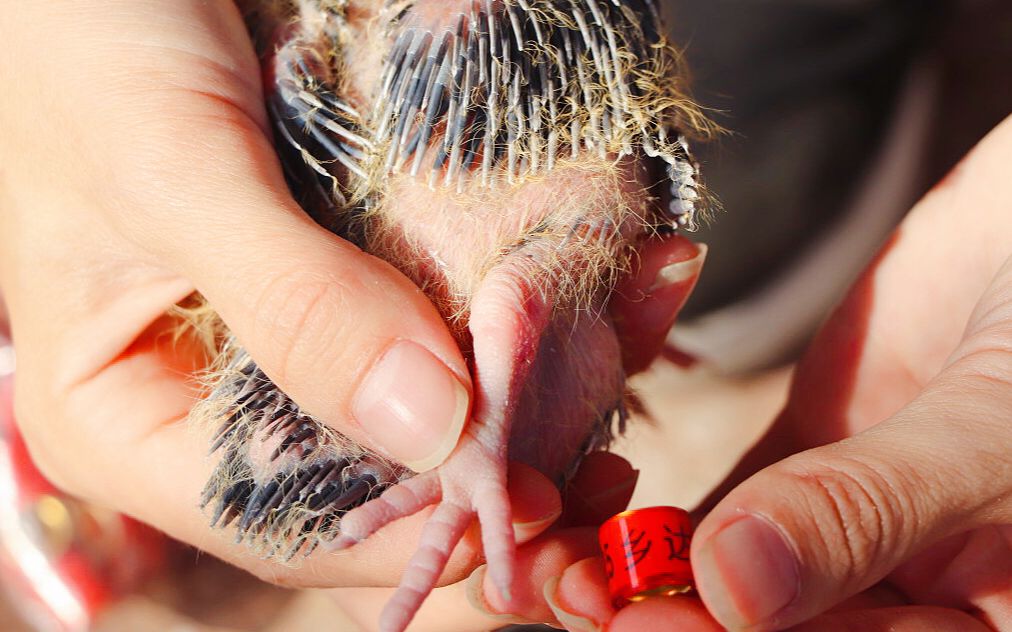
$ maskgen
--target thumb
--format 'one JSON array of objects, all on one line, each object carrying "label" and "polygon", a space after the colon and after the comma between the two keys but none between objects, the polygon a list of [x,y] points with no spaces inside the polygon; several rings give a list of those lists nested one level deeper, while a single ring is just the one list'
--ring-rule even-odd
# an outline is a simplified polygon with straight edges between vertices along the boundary
[{"label": "thumb", "polygon": [[289,195],[274,149],[259,126],[225,106],[226,112],[198,117],[215,122],[175,131],[172,145],[163,148],[155,166],[166,195],[146,202],[148,206],[162,204],[128,226],[132,235],[194,284],[265,373],[303,409],[357,442],[377,448],[419,472],[440,463],[455,446],[469,409],[471,383],[464,359],[440,315],[422,292],[396,269],[314,224]]},{"label": "thumb", "polygon": [[808,619],[872,585],[920,550],[947,536],[985,525],[1012,521],[1012,464],[1007,457],[1012,451],[1012,351],[1012,264],[1008,264],[977,308],[966,337],[941,373],[905,408],[884,423],[840,442],[800,453],[757,473],[725,497],[701,524],[693,543],[692,558],[701,597],[716,618],[729,629],[781,629]]}]

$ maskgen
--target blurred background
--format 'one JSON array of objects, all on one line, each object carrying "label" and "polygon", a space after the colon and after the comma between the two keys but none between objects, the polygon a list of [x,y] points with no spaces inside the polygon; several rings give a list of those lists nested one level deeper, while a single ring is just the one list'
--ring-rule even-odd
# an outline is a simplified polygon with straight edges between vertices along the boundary
[{"label": "blurred background", "polygon": [[[730,469],[735,460],[766,427],[782,400],[792,358],[904,213],[989,130],[1012,112],[1012,2],[996,0],[659,0],[690,65],[694,95],[728,133],[697,150],[705,182],[724,208],[693,237],[711,245],[705,271],[685,317],[672,336],[673,344],[703,360],[691,370],[663,361],[634,384],[646,403],[646,413],[664,425],[640,424],[618,448],[643,472],[634,505],[661,503],[691,506]],[[30,524],[30,535],[77,585],[91,587],[70,597],[99,612],[90,626],[105,631],[188,630],[358,630],[357,624],[323,591],[291,591],[273,587],[185,547],[164,541],[141,527],[77,503],[40,483],[13,495],[9,476],[21,466],[10,427],[1,436],[8,481],[0,481],[0,537],[9,539],[12,519]],[[13,566],[9,557],[3,560],[0,630],[15,632],[46,628],[40,613],[61,600],[27,590],[25,572],[45,575],[41,560]],[[959,218],[953,216],[952,231],[958,236]]]}]

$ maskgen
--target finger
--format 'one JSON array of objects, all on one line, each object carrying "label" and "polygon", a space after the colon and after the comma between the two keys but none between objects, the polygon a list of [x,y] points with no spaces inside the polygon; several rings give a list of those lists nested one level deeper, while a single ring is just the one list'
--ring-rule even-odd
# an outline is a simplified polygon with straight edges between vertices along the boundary
[{"label": "finger", "polygon": [[602,560],[596,557],[579,561],[566,569],[562,576],[546,584],[544,591],[546,600],[559,622],[570,632],[598,632],[605,629],[616,632],[635,632],[641,630],[668,630],[682,632],[709,632],[723,629],[714,621],[698,598],[681,596],[664,598],[652,598],[628,604],[616,611],[607,590],[607,581]]},{"label": "finger", "polygon": [[642,249],[637,270],[617,286],[609,307],[615,321],[623,353],[623,363],[629,375],[644,370],[660,352],[668,333],[698,280],[706,253],[705,244],[695,244],[683,237],[676,235],[651,240]]},{"label": "finger", "polygon": [[589,558],[575,563],[566,569],[562,576],[546,584],[544,591],[546,600],[559,622],[570,632],[597,632],[605,629],[617,632],[634,632],[645,629],[696,632],[718,631],[723,629],[708,613],[700,600],[693,596],[679,596],[663,598],[652,598],[628,604],[616,611],[609,596],[603,562],[600,558]]},{"label": "finger", "polygon": [[[890,241],[885,245],[815,338],[797,367],[788,405],[768,434],[745,455],[731,474],[699,507],[700,514],[709,510],[734,487],[764,467],[800,450],[837,441],[886,419],[910,401],[943,366],[961,339],[974,306],[1012,249],[1012,217],[1007,207],[1012,191],[1005,167],[1012,158],[1012,117],[998,127],[913,209]],[[950,219],[955,213],[963,219],[959,239],[953,239]]]},{"label": "finger", "polygon": [[561,576],[547,582],[543,589],[545,599],[556,618],[569,632],[588,632],[600,630],[614,617],[615,613],[607,587],[607,577],[605,573],[603,559],[598,556],[578,561],[565,569]]},{"label": "finger", "polygon": [[[471,578],[470,601],[484,614],[497,616],[503,613],[529,621],[552,621],[551,607],[545,603],[545,582],[562,573],[565,568],[575,560],[597,552],[596,527],[613,514],[624,510],[635,487],[639,472],[631,467],[624,458],[605,452],[594,452],[587,456],[565,490],[566,505],[558,524],[569,527],[547,533],[520,547],[516,578],[511,586],[511,600],[506,604],[482,569]],[[513,492],[514,472],[510,471],[511,496],[515,499],[517,494]],[[514,530],[517,525],[521,518],[514,517]],[[514,499],[513,506],[516,512],[517,503]],[[546,521],[533,522],[543,525]],[[519,510],[530,514],[531,510]],[[545,509],[552,506],[544,503]],[[570,528],[585,526],[592,528]]]},{"label": "finger", "polygon": [[[48,459],[59,464],[44,471],[62,473],[58,481],[68,489],[154,525],[175,538],[191,544],[274,583],[293,586],[392,585],[414,548],[428,511],[384,528],[374,538],[338,555],[318,552],[285,566],[234,543],[234,535],[224,530],[208,530],[208,516],[199,509],[197,501],[212,467],[203,438],[179,422],[192,396],[187,386],[185,371],[174,377],[165,360],[174,352],[171,336],[152,336],[149,349],[138,346],[130,355],[75,392],[69,403],[81,413],[69,419],[82,430],[68,439],[66,435],[49,436],[41,453],[59,450]],[[530,467],[512,464],[507,487],[516,522],[514,528],[520,541],[526,541],[547,528],[562,507],[557,489],[548,479]],[[444,581],[455,581],[471,571],[482,555],[477,537],[466,537],[455,550]],[[144,432],[120,431],[121,421],[136,409],[155,414],[150,400],[163,396],[168,416],[159,423],[151,423]],[[121,397],[109,398],[109,392],[122,393]]]},{"label": "finger", "polygon": [[[98,452],[97,463],[115,458],[119,481],[110,481],[107,470],[102,499],[107,505],[111,503],[146,522],[155,524],[170,535],[241,567],[270,582],[293,587],[386,586],[395,584],[416,546],[422,526],[430,515],[428,510],[385,527],[368,540],[348,550],[329,554],[320,551],[282,566],[276,559],[265,559],[245,547],[235,547],[234,536],[226,531],[207,529],[208,519],[195,502],[209,472],[209,465],[200,448],[201,438],[180,424],[169,424],[124,451],[119,445],[88,447]],[[515,508],[515,530],[520,541],[530,540],[551,525],[553,515],[558,515],[560,502],[557,490],[544,476],[525,466],[512,464],[508,484],[511,506]],[[441,582],[450,582],[462,580],[483,557],[476,532],[467,534],[455,550]]]},{"label": "finger", "polygon": [[[1002,161],[1012,149],[1012,124],[1006,123],[979,146],[945,187],[963,189],[979,203],[972,209],[979,248],[965,254],[949,251],[951,240],[937,233],[950,209],[939,204],[945,190],[930,195],[906,222],[892,247],[867,274],[823,332],[799,367],[790,403],[781,420],[809,446],[826,443],[883,419],[926,384],[929,388],[887,422],[851,439],[793,457],[760,472],[729,494],[701,524],[692,552],[702,597],[726,626],[785,625],[808,618],[877,581],[918,550],[942,537],[1000,517],[1009,504],[996,501],[1010,488],[1007,460],[1010,439],[1001,419],[1008,419],[1010,364],[1007,343],[1012,316],[1008,251],[1008,214],[1001,211]],[[938,253],[942,263],[958,272],[955,277],[944,267],[917,285],[924,252]],[[933,290],[920,304],[939,308],[916,309],[910,305],[910,288]],[[894,320],[901,319],[913,330],[892,337]],[[953,326],[950,305],[956,305],[962,327]],[[920,374],[925,369],[940,373],[933,379]],[[941,312],[945,327],[930,320]]]},{"label": "finger", "polygon": [[1012,546],[1012,524],[1004,524],[962,533],[937,543],[915,556],[889,575],[889,582],[902,590],[909,603],[941,605],[975,613],[980,618],[990,617],[994,620],[1012,620]]},{"label": "finger", "polygon": [[[565,509],[559,523],[568,527],[588,526],[592,528],[566,528],[550,531],[519,548],[516,578],[511,587],[511,599],[507,604],[482,571],[471,578],[470,600],[483,613],[496,615],[506,612],[530,621],[552,621],[551,607],[546,603],[546,582],[561,575],[564,569],[578,559],[598,553],[596,531],[598,525],[612,515],[625,509],[633,491],[638,474],[625,459],[609,453],[599,452],[589,454],[565,490]],[[510,485],[514,485],[511,471]]]},{"label": "finger", "polygon": [[[115,113],[114,124],[103,124],[102,159],[113,166],[96,179],[112,202],[102,204],[115,226],[147,255],[147,259],[193,282],[268,376],[307,411],[358,442],[378,449],[418,470],[431,469],[453,449],[467,413],[471,385],[465,363],[443,320],[419,289],[396,270],[317,226],[291,198],[270,138],[259,86],[252,88],[258,66],[239,12],[230,4],[187,3],[192,19],[172,21],[133,19],[129,42],[148,42],[159,52],[175,50],[174,43],[197,41],[193,57],[143,50],[112,65],[129,67],[136,84],[117,85],[120,102],[145,104]],[[119,43],[118,21],[109,21],[101,35]]]},{"label": "finger", "polygon": [[203,294],[266,374],[304,409],[355,440],[374,447],[420,471],[434,467],[453,449],[468,412],[471,384],[466,365],[442,318],[419,289],[391,266],[314,225],[289,196],[273,147],[259,128],[229,105],[216,102],[192,105],[170,129],[174,140],[144,166],[159,174],[170,194],[146,200],[149,212],[126,225],[131,237],[169,262]]},{"label": "finger", "polygon": [[492,579],[486,575],[484,566],[479,568],[469,580],[468,596],[472,606],[486,615],[495,616],[507,615],[529,621],[554,622],[555,618],[545,599],[545,583],[562,574],[563,570],[577,561],[599,553],[595,528],[573,528],[548,532],[518,549],[516,568],[516,579],[511,587],[510,601],[504,601]]},{"label": "finger", "polygon": [[[723,630],[708,613],[698,598],[676,597],[671,603],[664,599],[654,599],[627,605],[618,618],[607,588],[607,579],[602,558],[596,557],[581,560],[565,569],[562,575],[545,584],[544,593],[546,601],[558,621],[570,632],[595,632],[605,628],[616,631],[627,630],[634,632],[641,629],[654,629],[649,621],[678,621],[681,627],[671,628],[677,630]],[[874,588],[855,597],[847,603],[851,610],[856,606],[866,608],[907,603],[886,590]],[[636,627],[644,619],[648,624]]]},{"label": "finger", "polygon": [[[61,242],[80,245],[82,235],[106,256],[86,261],[80,269],[108,269],[118,293],[141,273],[187,279],[202,292],[269,376],[307,410],[359,442],[385,449],[389,455],[426,470],[451,451],[468,406],[470,384],[464,361],[439,315],[418,289],[394,269],[319,228],[300,209],[289,194],[270,140],[258,82],[259,68],[239,12],[232,3],[188,2],[179,8],[180,20],[153,20],[145,6],[118,6],[114,18],[49,8],[47,16],[17,12],[25,32],[57,32],[68,46],[46,63],[54,73],[26,73],[27,77],[57,77],[73,100],[59,101],[55,114],[75,113],[66,120],[83,121],[72,132],[50,140],[69,157],[68,189],[77,193],[58,201],[105,212],[97,223],[89,212],[83,225],[103,228],[69,235]],[[80,342],[89,351],[99,341],[128,340],[137,319],[114,321],[109,333]],[[48,168],[24,169],[44,187],[53,174]],[[53,274],[71,287],[86,274]],[[26,118],[18,128],[48,132],[52,126],[34,125]],[[56,314],[64,313],[63,286],[53,301]],[[25,108],[27,116],[54,114],[47,108]],[[19,37],[23,53],[34,49],[31,37]],[[77,37],[82,18],[89,24],[88,38]],[[83,63],[86,73],[56,72]],[[143,303],[164,310],[168,303],[147,300]],[[169,292],[160,282],[158,296],[163,302]],[[22,330],[30,318],[20,309]],[[121,267],[131,271],[125,279],[117,274]],[[58,227],[66,213],[51,218]],[[32,340],[33,356],[41,345]]]},{"label": "finger", "polygon": [[565,487],[563,515],[559,522],[564,526],[598,526],[613,515],[624,510],[631,499],[639,476],[639,471],[632,468],[631,464],[620,456],[606,452],[593,452],[584,458],[577,472]]},{"label": "finger", "polygon": [[[786,414],[788,423],[808,447],[839,440],[884,420],[910,402],[945,365],[964,335],[967,324],[980,298],[1012,251],[1012,215],[1008,211],[1008,200],[1012,198],[1012,183],[1007,176],[1007,166],[1012,158],[1012,116],[990,133],[967,157],[914,208],[819,335],[801,361]],[[951,219],[958,215],[962,228],[955,239],[951,229]],[[809,423],[812,418],[822,419],[818,424]]]},{"label": "finger", "polygon": [[[486,566],[481,566],[463,581],[437,589],[429,595],[411,624],[411,629],[420,632],[469,632],[475,630],[497,629],[512,624],[527,624],[542,621],[555,622],[542,597],[542,585],[551,578],[551,572],[559,572],[574,561],[589,554],[597,544],[594,529],[568,529],[547,533],[518,551],[518,576],[524,578],[523,583],[514,584],[513,594],[507,611],[498,610],[490,604],[485,595],[498,595],[498,591],[486,577]],[[363,629],[373,629],[379,613],[393,595],[392,588],[344,588],[328,592]]]},{"label": "finger", "polygon": [[864,632],[947,632],[955,630],[962,632],[990,632],[992,628],[969,614],[953,609],[924,606],[909,606],[907,607],[874,609],[839,613],[822,616],[793,628],[797,632],[846,632],[857,630]]},{"label": "finger", "polygon": [[517,462],[510,462],[507,476],[510,504],[515,540],[517,545],[521,545],[537,537],[558,521],[562,511],[562,499],[556,486],[546,477],[534,468]]},{"label": "finger", "polygon": [[[918,398],[888,422],[842,442],[801,453],[761,471],[729,494],[700,525],[693,543],[692,559],[700,592],[711,611],[727,628],[782,627],[803,621],[874,584],[915,553],[949,535],[988,524],[1012,519],[1008,495],[1012,485],[1012,472],[1006,456],[1012,451],[1012,440],[1005,421],[1012,415],[1012,383],[997,385],[971,361],[954,363]],[[1012,375],[1011,361],[1003,368],[1005,376]]]}]

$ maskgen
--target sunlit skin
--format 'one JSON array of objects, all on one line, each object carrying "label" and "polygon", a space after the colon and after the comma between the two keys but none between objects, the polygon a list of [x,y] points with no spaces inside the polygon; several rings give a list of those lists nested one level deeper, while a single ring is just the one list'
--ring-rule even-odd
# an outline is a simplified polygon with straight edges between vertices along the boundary
[{"label": "sunlit skin", "polygon": [[[316,546],[344,551],[403,518],[433,507],[379,627],[388,632],[404,629],[441,576],[457,543],[477,520],[489,576],[507,596],[514,581],[515,543],[506,488],[506,460],[515,459],[562,483],[587,450],[601,449],[626,419],[625,389],[618,336],[605,304],[616,280],[638,262],[638,252],[648,240],[691,222],[699,197],[696,173],[681,126],[699,114],[679,89],[677,53],[662,40],[649,3],[561,5],[545,0],[523,9],[511,3],[354,3],[330,12],[313,5],[269,1],[249,10],[268,78],[265,96],[284,165],[311,215],[406,274],[435,302],[448,322],[469,364],[468,387],[474,395],[461,437],[435,460],[389,452],[390,443],[405,433],[404,413],[422,397],[436,398],[439,383],[409,400],[390,397],[405,380],[390,381],[351,411],[361,432],[340,436],[285,397],[237,339],[228,338],[210,378],[209,395],[191,416],[194,423],[220,428],[213,449],[222,462],[207,486],[213,523],[236,524],[237,538],[285,559]],[[689,291],[699,267],[692,264],[686,272],[660,274],[647,290]],[[376,435],[376,412],[397,424]],[[381,74],[370,68],[376,48],[384,49]]]},{"label": "sunlit skin", "polygon": [[[1009,501],[1012,474],[1007,457],[1012,444],[1007,422],[1012,411],[1012,356],[1007,345],[1012,329],[1012,221],[1008,211],[1012,188],[1003,174],[1012,154],[1012,120],[1007,120],[916,206],[814,340],[798,366],[788,404],[768,433],[699,508],[692,558],[698,574],[703,562],[700,553],[718,528],[736,521],[742,508],[772,516],[788,525],[802,552],[802,592],[792,605],[772,618],[757,617],[745,607],[732,617],[720,606],[729,598],[743,604],[763,589],[741,574],[722,596],[709,591],[715,584],[702,584],[700,598],[649,599],[615,612],[606,590],[600,557],[556,566],[556,606],[576,616],[568,629],[585,631],[604,624],[618,632],[644,629],[703,631],[722,629],[712,617],[734,630],[749,622],[756,629],[836,630],[1007,630],[1012,619],[1012,508]],[[895,515],[896,507],[853,496],[853,505],[829,505],[807,483],[816,472],[827,479],[868,471],[858,464],[879,459],[888,464],[884,481],[864,479],[869,491],[886,484],[894,495],[907,500],[911,515]],[[858,512],[882,514],[882,531],[863,531]],[[732,574],[740,560],[718,559],[717,563]],[[835,507],[841,507],[850,530],[840,530]],[[959,238],[952,233],[952,217],[961,217]],[[892,547],[863,540],[873,536]]]},{"label": "sunlit skin", "polygon": [[[438,313],[410,283],[387,266],[314,227],[289,198],[269,140],[254,55],[236,10],[225,3],[180,2],[168,18],[159,2],[21,3],[5,8],[0,30],[7,49],[2,74],[11,79],[0,100],[0,163],[0,284],[18,351],[17,414],[34,456],[48,475],[67,490],[136,516],[271,581],[294,586],[391,585],[413,547],[419,519],[396,524],[381,545],[313,559],[294,569],[262,561],[209,530],[195,501],[210,470],[205,441],[180,424],[195,396],[188,372],[204,363],[195,347],[172,342],[165,310],[198,288],[266,366],[275,366],[286,390],[315,410],[338,411],[346,404],[358,376],[347,356],[372,356],[389,336],[423,339],[464,374],[464,362]],[[1009,268],[1008,184],[1003,167],[1011,161],[1008,123],[912,215],[865,283],[873,310],[841,311],[834,322],[845,329],[864,319],[863,354],[831,364],[832,335],[816,341],[800,374],[818,384],[855,371],[858,377],[843,413],[823,410],[797,392],[781,421],[773,450],[761,445],[731,483],[791,453],[848,436],[888,419],[849,444],[855,449],[918,418],[910,399],[976,412],[972,425],[943,441],[896,442],[936,452],[929,469],[957,468],[948,479],[981,482],[973,487],[940,486],[939,510],[949,523],[926,522],[936,532],[907,534],[902,559],[879,556],[852,569],[842,560],[825,561],[827,581],[792,616],[814,617],[860,590],[852,609],[811,624],[818,629],[861,616],[866,629],[999,626],[1008,618],[1008,590],[999,571],[1008,567],[1008,471],[988,460],[992,451],[1010,452],[1007,426],[1008,404]],[[593,529],[519,533],[519,564],[537,561],[529,578],[532,618],[552,621],[540,592],[545,582],[594,552]],[[340,324],[363,335],[324,350],[294,330],[259,316],[266,304],[320,298],[302,291],[322,283],[340,285],[323,301],[302,305],[324,325],[345,291],[355,290],[355,308]],[[768,478],[757,478],[732,492],[700,526],[697,548],[722,521],[721,510],[733,502],[767,503]],[[561,601],[605,618],[612,614],[594,605],[597,578],[573,574],[576,594]],[[529,485],[526,516],[551,514],[560,503],[551,486]],[[621,612],[612,629],[645,608],[702,617],[698,602],[639,603]],[[464,542],[446,579],[461,579],[478,563],[478,551]],[[657,323],[672,318],[683,296],[659,300]],[[823,451],[797,456],[788,466],[826,460]],[[852,572],[854,584],[841,587],[833,578]],[[934,534],[968,531],[938,544]],[[912,454],[906,472],[926,469]],[[638,367],[651,354],[629,353]],[[783,463],[758,476],[783,473]],[[963,331],[975,305],[974,327]]]},{"label": "sunlit skin", "polygon": [[[317,555],[294,567],[267,561],[233,542],[232,534],[211,531],[197,501],[213,466],[205,438],[182,423],[198,394],[192,374],[206,363],[200,343],[173,335],[178,323],[164,313],[198,289],[288,393],[339,429],[362,368],[394,339],[412,339],[432,350],[462,377],[469,371],[440,314],[412,282],[387,265],[314,225],[289,196],[269,134],[256,58],[237,9],[228,3],[179,2],[167,18],[160,3],[109,1],[84,6],[72,3],[27,4],[5,8],[0,31],[8,49],[2,67],[11,87],[0,99],[0,163],[0,286],[18,353],[16,415],[39,468],[66,491],[136,517],[267,580],[289,586],[393,585],[414,547],[425,514],[393,525],[377,538],[338,555]],[[548,527],[561,502],[556,487],[531,469],[513,468],[508,486],[513,498],[517,540],[521,545]],[[443,581],[462,579],[479,563],[480,548],[472,533],[457,549]],[[699,251],[681,237],[646,246],[643,257],[694,261]],[[655,309],[671,321],[692,284],[682,283],[682,290],[636,304],[637,311]],[[39,42],[60,42],[39,56]],[[661,339],[654,331],[650,344],[656,349]]]}]

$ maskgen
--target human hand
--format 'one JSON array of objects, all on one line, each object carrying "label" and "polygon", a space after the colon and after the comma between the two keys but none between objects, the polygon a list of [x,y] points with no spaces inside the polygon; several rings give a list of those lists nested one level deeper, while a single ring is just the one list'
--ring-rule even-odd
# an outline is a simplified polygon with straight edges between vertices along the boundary
[{"label": "human hand", "polygon": [[[368,445],[391,434],[349,423],[354,394],[366,371],[395,340],[412,340],[425,351],[394,383],[426,387],[399,394],[409,404],[420,432],[408,446],[446,448],[449,419],[438,406],[454,406],[453,394],[436,392],[420,375],[442,373],[441,383],[471,385],[462,357],[439,316],[417,289],[385,263],[360,252],[311,223],[288,195],[267,130],[256,59],[236,8],[224,3],[175,5],[168,21],[160,4],[111,1],[82,7],[71,5],[11,7],[2,29],[10,51],[4,70],[11,81],[0,111],[7,133],[0,146],[8,164],[0,287],[10,308],[19,357],[17,407],[23,430],[42,469],[65,490],[140,518],[276,583],[327,585],[392,582],[413,538],[393,538],[405,546],[364,544],[340,556],[317,556],[297,570],[262,561],[209,529],[196,503],[209,470],[203,439],[180,424],[196,395],[190,375],[206,361],[197,341],[172,337],[177,323],[164,312],[197,288],[268,374],[315,416]],[[650,359],[699,271],[697,260],[658,288],[660,310],[630,309],[628,319],[649,338],[626,363],[634,371]],[[558,512],[558,495],[542,476],[520,466],[510,472],[517,521]],[[458,573],[480,553],[469,537],[455,567]],[[548,525],[517,528],[522,542]],[[409,461],[420,455],[399,454],[398,445],[383,445],[385,452]],[[409,533],[414,522],[406,521],[390,530]],[[631,291],[625,304],[643,302]],[[667,263],[663,254],[645,260]]]},{"label": "human hand", "polygon": [[[9,310],[18,359],[16,406],[22,430],[42,471],[66,491],[131,515],[272,581],[289,584],[393,583],[397,577],[395,559],[411,554],[413,538],[402,538],[403,547],[363,547],[342,556],[317,556],[297,569],[258,559],[224,532],[212,532],[197,504],[211,468],[206,439],[182,423],[197,394],[191,375],[206,362],[199,343],[188,338],[174,340],[175,321],[164,314],[176,303],[198,289],[270,376],[308,410],[341,431],[370,443],[389,434],[362,419],[351,429],[353,397],[368,370],[395,340],[412,340],[420,351],[391,380],[391,395],[407,402],[417,430],[408,450],[442,450],[451,419],[440,407],[454,407],[453,383],[471,389],[466,364],[439,315],[422,293],[392,267],[331,235],[311,222],[290,197],[275,155],[262,102],[259,65],[237,9],[228,2],[109,2],[18,3],[5,7],[0,32],[6,50],[0,70],[6,84],[0,102],[0,164],[4,165],[0,220],[0,288]],[[522,470],[510,482],[524,488],[532,512],[546,512],[559,503],[556,490],[539,474]],[[401,454],[404,444],[382,446],[389,453],[410,461],[425,454]],[[460,557],[479,556],[476,542]]]},{"label": "human hand", "polygon": [[1012,157],[1012,118],[995,130],[957,169],[917,206],[812,344],[798,368],[788,405],[769,434],[751,451],[703,509],[713,506],[696,530],[691,557],[702,599],[654,599],[630,605],[616,614],[608,602],[599,560],[584,560],[567,568],[546,594],[569,630],[591,630],[607,623],[609,630],[659,629],[684,630],[742,629],[865,630],[965,630],[1008,629],[1012,604],[1012,460],[1012,347],[1012,214],[1008,213],[1012,192],[1005,171]]},{"label": "human hand", "polygon": [[[412,622],[412,630],[447,632],[481,629],[507,624],[556,620],[542,593],[542,586],[556,571],[597,552],[596,525],[626,507],[634,489],[638,474],[624,459],[608,453],[598,452],[585,457],[577,473],[564,489],[562,512],[549,517],[551,528],[518,547],[516,577],[510,602],[505,604],[482,565],[463,581],[447,585],[432,592]],[[640,251],[639,264],[630,276],[622,280],[609,305],[623,348],[625,369],[629,375],[645,369],[661,350],[667,334],[696,283],[705,258],[706,246],[693,244],[682,236],[667,236],[652,240]],[[365,630],[374,629],[379,613],[394,592],[391,588],[346,587],[329,591],[333,598]]]}]

